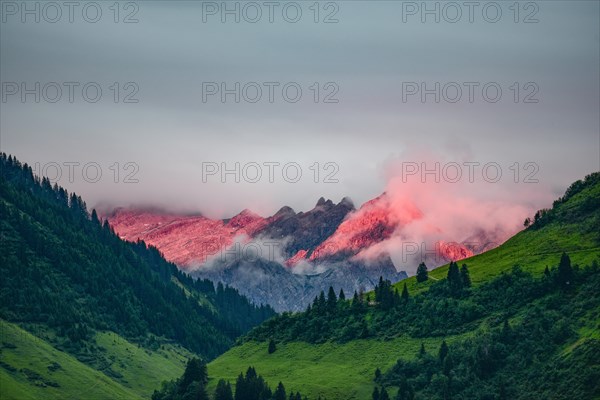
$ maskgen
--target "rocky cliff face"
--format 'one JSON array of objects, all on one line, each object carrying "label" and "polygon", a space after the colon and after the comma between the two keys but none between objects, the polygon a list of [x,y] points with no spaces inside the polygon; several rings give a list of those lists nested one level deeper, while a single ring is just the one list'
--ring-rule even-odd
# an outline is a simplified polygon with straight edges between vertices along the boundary
[{"label": "rocky cliff face", "polygon": [[353,262],[342,262],[331,264],[324,268],[306,273],[294,273],[286,266],[276,262],[261,259],[250,260],[241,259],[226,263],[213,264],[210,268],[201,269],[191,272],[193,276],[224,283],[237,288],[239,292],[257,304],[270,304],[277,312],[288,311],[303,311],[321,291],[327,291],[330,286],[334,288],[338,294],[341,288],[349,299],[355,291],[368,291],[374,288],[380,276],[391,281],[396,282],[407,277],[406,272],[397,272],[393,264],[389,258],[384,258],[368,264]]},{"label": "rocky cliff face", "polygon": [[[402,210],[401,217],[393,210],[386,193],[364,204],[357,210],[350,199],[346,198],[336,204],[321,197],[312,210],[297,213],[289,207],[284,207],[272,216],[264,218],[246,209],[230,219],[214,220],[201,215],[188,216],[133,209],[118,209],[106,218],[122,239],[133,241],[142,240],[158,248],[166,258],[196,276],[222,282],[234,287],[257,303],[268,303],[279,311],[303,309],[319,292],[333,286],[337,293],[341,288],[350,296],[355,291],[372,289],[381,276],[394,282],[406,278],[406,273],[397,271],[386,250],[364,254],[386,242],[402,226],[421,217],[421,212],[412,206]],[[471,256],[474,250],[457,243],[438,242],[437,249],[444,260],[455,260]]]}]

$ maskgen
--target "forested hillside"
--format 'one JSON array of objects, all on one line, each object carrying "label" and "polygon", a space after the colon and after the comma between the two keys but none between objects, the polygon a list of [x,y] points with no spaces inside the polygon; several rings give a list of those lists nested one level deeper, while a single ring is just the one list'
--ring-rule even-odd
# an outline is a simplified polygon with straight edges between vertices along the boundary
[{"label": "forested hillside", "polygon": [[[600,298],[600,234],[597,229],[600,213],[600,174],[595,173],[572,185],[552,209],[539,212],[527,229],[492,251],[430,271],[422,264],[419,275],[396,284],[381,279],[374,293],[348,295],[330,291],[317,297],[304,313],[284,313],[255,328],[241,340],[238,345],[208,365],[211,377],[231,379],[249,364],[264,372],[265,379],[273,381],[283,380],[312,397],[320,395],[330,399],[459,399],[594,399],[600,397]],[[267,352],[270,342],[275,343],[277,352]]]},{"label": "forested hillside", "polygon": [[[178,345],[207,359],[213,358],[228,349],[239,335],[275,313],[270,307],[255,306],[233,289],[204,280],[195,281],[164,260],[158,251],[142,242],[128,244],[117,237],[107,223],[101,223],[95,211],[89,212],[84,201],[78,196],[50,183],[48,179],[34,176],[30,167],[5,154],[0,155],[0,235],[0,318],[19,325],[58,349],[74,356],[80,361],[104,371],[112,371],[105,366],[125,360],[110,360],[97,339],[104,332],[114,332],[120,337],[149,350],[156,350],[167,345]],[[12,371],[9,364],[2,364],[6,371]]]}]

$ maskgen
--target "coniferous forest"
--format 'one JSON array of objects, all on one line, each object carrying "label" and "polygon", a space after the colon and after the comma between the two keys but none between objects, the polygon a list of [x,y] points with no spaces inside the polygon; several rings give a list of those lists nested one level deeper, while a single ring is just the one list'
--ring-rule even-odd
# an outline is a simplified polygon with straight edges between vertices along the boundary
[{"label": "coniferous forest", "polygon": [[0,271],[2,278],[0,285],[0,318],[33,328],[46,327],[53,331],[52,339],[56,345],[78,355],[93,346],[90,340],[96,330],[109,330],[133,341],[149,346],[157,345],[161,340],[171,340],[210,360],[229,348],[240,334],[274,314],[270,307],[252,305],[234,289],[206,280],[194,280],[163,258],[157,249],[140,242],[132,243],[122,241],[106,223],[101,223],[94,209],[90,212],[80,197],[33,175],[31,167],[3,153],[0,157],[0,196],[1,232]]},{"label": "coniferous forest", "polygon": [[[2,153],[0,181],[1,245],[0,318],[23,328],[88,365],[100,366],[109,362],[95,338],[99,332],[113,332],[151,353],[167,344],[178,344],[190,353],[182,377],[153,383],[152,400],[303,400],[309,398],[283,379],[269,379],[260,375],[261,368],[246,364],[235,380],[210,375],[206,363],[236,345],[256,344],[266,360],[277,356],[288,344],[301,342],[316,346],[331,343],[342,345],[358,341],[388,342],[400,334],[423,341],[418,352],[407,358],[404,354],[392,367],[381,366],[372,371],[372,400],[465,399],[593,399],[600,395],[600,341],[588,332],[597,331],[600,305],[600,271],[597,260],[584,265],[574,264],[566,251],[539,276],[518,265],[474,286],[469,262],[451,262],[443,279],[432,279],[424,262],[417,267],[416,284],[396,283],[380,278],[373,292],[347,294],[332,287],[316,296],[305,312],[276,314],[270,307],[254,305],[232,288],[206,280],[195,280],[164,259],[158,250],[141,242],[124,242],[80,197],[33,175],[30,166]],[[532,233],[568,220],[579,224],[586,233],[597,219],[598,200],[580,193],[598,190],[600,174],[593,174],[576,183],[548,210],[540,211],[527,228]],[[0,365],[8,374],[22,373],[38,385],[53,387],[59,385],[28,369],[18,370],[3,360]],[[441,343],[434,347],[425,344],[430,338],[441,338]],[[49,364],[49,372],[63,368],[57,363]],[[110,368],[103,370],[106,375],[119,378]],[[3,349],[15,349],[13,343],[3,343]],[[314,400],[326,398],[308,395]]]}]

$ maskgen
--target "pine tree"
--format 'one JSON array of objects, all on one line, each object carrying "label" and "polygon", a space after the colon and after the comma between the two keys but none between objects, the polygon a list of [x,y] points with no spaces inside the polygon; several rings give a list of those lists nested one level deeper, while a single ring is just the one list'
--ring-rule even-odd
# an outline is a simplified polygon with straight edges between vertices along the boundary
[{"label": "pine tree", "polygon": [[222,379],[220,379],[217,385],[215,393],[215,397],[214,400],[233,400],[233,396],[231,386],[229,382]]},{"label": "pine tree", "polygon": [[512,341],[512,337],[513,333],[512,329],[507,318],[504,321],[501,333],[502,342],[503,340],[505,343],[509,343]]},{"label": "pine tree", "polygon": [[286,392],[284,386],[281,381],[280,381],[274,394],[273,397],[274,400],[287,400],[286,397]]},{"label": "pine tree", "polygon": [[448,354],[449,350],[447,344],[445,340],[443,340],[440,346],[438,357],[439,356],[440,363],[441,361],[442,363]]},{"label": "pine tree", "polygon": [[378,368],[376,368],[374,375],[374,380],[377,381],[381,378],[381,370]]},{"label": "pine tree", "polygon": [[426,352],[426,350],[423,342],[422,341],[421,346],[419,352],[419,356],[421,357],[425,356]]},{"label": "pine tree", "polygon": [[450,263],[447,275],[447,280],[450,288],[455,294],[460,291],[462,287],[462,283],[458,266],[456,262],[452,261]]},{"label": "pine tree", "polygon": [[449,376],[451,371],[454,366],[454,362],[451,354],[448,354],[445,358],[443,362],[443,373],[447,376]]},{"label": "pine tree", "polygon": [[372,393],[372,400],[380,400],[380,394],[378,389],[377,386],[375,386]]},{"label": "pine tree", "polygon": [[345,294],[343,290],[344,289],[340,289],[339,295],[338,297],[341,303],[342,302],[346,300]]},{"label": "pine tree", "polygon": [[463,287],[471,287],[471,281],[470,276],[467,265],[463,264],[460,271],[461,282]]},{"label": "pine tree", "polygon": [[413,400],[414,398],[414,391],[410,384],[408,382],[406,378],[407,377],[402,376],[399,386],[399,389],[397,395],[395,399],[398,400]]},{"label": "pine tree", "polygon": [[550,271],[548,266],[546,264],[544,271],[544,276],[545,278],[549,278],[550,276]]},{"label": "pine tree", "polygon": [[246,381],[243,374],[241,373],[240,373],[237,378],[235,388],[235,395],[234,399],[237,400],[244,400],[247,396],[248,389],[247,386]]},{"label": "pine tree", "polygon": [[332,286],[330,286],[329,289],[327,299],[327,309],[330,311],[334,311],[336,307],[337,303],[337,297],[334,290]]},{"label": "pine tree", "polygon": [[180,394],[186,391],[189,385],[193,382],[198,382],[204,387],[208,381],[208,376],[206,364],[198,358],[191,358],[188,362],[180,383]]},{"label": "pine tree", "polygon": [[408,302],[409,298],[409,293],[407,288],[406,281],[403,286],[402,295],[401,294],[402,299],[404,302]]},{"label": "pine tree", "polygon": [[274,340],[272,338],[269,342],[268,347],[268,354],[271,354],[275,352],[276,350],[276,345]]},{"label": "pine tree", "polygon": [[97,213],[95,209],[93,209],[91,215],[91,221],[95,224],[100,224],[100,222]]},{"label": "pine tree", "polygon": [[572,285],[573,277],[573,271],[570,258],[564,251],[561,256],[560,262],[558,267],[557,276],[558,284],[564,289],[568,288]]},{"label": "pine tree", "polygon": [[425,263],[421,262],[418,267],[416,273],[416,279],[418,283],[424,282],[428,280],[428,271]]},{"label": "pine tree", "polygon": [[380,393],[380,395],[379,400],[390,400],[389,396],[385,387],[382,387]]}]

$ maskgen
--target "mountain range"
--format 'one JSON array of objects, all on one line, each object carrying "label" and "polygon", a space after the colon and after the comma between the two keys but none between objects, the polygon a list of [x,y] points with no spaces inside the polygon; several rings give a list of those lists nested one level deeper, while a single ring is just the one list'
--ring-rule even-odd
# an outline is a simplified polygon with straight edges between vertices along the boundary
[{"label": "mountain range", "polygon": [[[166,258],[194,276],[214,280],[234,287],[257,304],[269,304],[278,311],[296,311],[304,309],[318,293],[331,287],[349,293],[373,290],[380,277],[394,282],[407,278],[407,272],[398,270],[386,245],[399,237],[399,229],[423,216],[418,207],[406,206],[400,213],[395,210],[387,194],[383,194],[356,208],[348,196],[337,203],[320,197],[313,209],[299,213],[286,205],[270,217],[262,217],[247,209],[228,219],[212,219],[202,215],[184,215],[148,209],[118,208],[104,216],[121,238],[130,241],[141,240],[158,248]],[[485,245],[487,233],[482,230],[460,238],[446,238],[428,246],[436,250],[431,264],[440,265],[451,260],[459,260],[488,249]]]},{"label": "mountain range", "polygon": [[[333,290],[321,291],[302,312],[276,314],[269,306],[256,306],[232,287],[205,279],[193,279],[183,268],[164,259],[158,248],[136,239],[123,240],[79,196],[34,175],[31,167],[6,154],[0,154],[0,346],[0,398],[5,399],[140,399],[191,398],[234,399],[217,393],[230,381],[238,399],[244,370],[246,382],[266,383],[281,395],[284,388],[313,400],[412,399],[597,399],[600,395],[600,266],[600,172],[573,183],[551,208],[539,210],[524,229],[499,246],[460,261],[460,267],[454,262],[399,282],[378,278],[373,291],[344,296]],[[352,265],[365,249],[351,247],[355,237],[381,247],[387,229],[345,231],[341,228],[363,218],[381,227],[398,221],[394,215],[377,216],[377,207],[349,211],[328,235],[289,237],[287,223],[308,226],[312,218],[284,209],[291,223],[281,219],[270,235],[279,234],[285,249],[274,261],[260,260],[261,271],[285,270],[288,278],[317,279],[366,267],[362,264]],[[328,241],[344,243],[345,252],[325,251],[315,257],[334,266],[315,274],[293,272],[304,263],[315,269],[310,258]],[[246,229],[259,219],[247,212],[236,219],[213,221],[215,225]],[[230,261],[221,274],[243,275],[252,267],[240,261]],[[198,379],[194,370],[196,356],[209,364]],[[313,249],[295,263],[287,261],[305,247]],[[199,265],[199,270],[215,270],[215,261]],[[234,237],[232,245],[257,242]],[[384,268],[371,256],[368,268]],[[317,208],[339,206],[321,199]],[[175,217],[166,215],[157,225]]]}]

